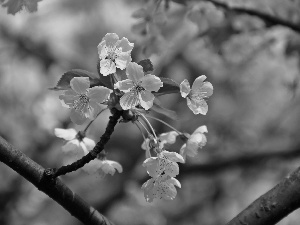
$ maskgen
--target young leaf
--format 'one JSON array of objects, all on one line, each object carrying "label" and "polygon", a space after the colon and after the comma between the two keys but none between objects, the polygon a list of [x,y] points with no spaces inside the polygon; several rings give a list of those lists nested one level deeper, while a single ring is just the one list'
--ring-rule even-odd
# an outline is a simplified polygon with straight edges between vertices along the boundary
[{"label": "young leaf", "polygon": [[163,83],[163,87],[162,87],[157,91],[159,92],[154,92],[152,93],[156,96],[158,96],[166,94],[176,93],[180,93],[180,91],[179,84],[177,83],[173,80],[169,78],[159,77]]},{"label": "young leaf", "polygon": [[141,61],[137,63],[143,67],[143,71],[146,73],[148,72],[152,72],[154,70],[152,62],[151,63],[150,59],[143,59],[145,60],[141,60]]},{"label": "young leaf", "polygon": [[7,13],[10,14],[14,15],[18,12],[22,10],[24,8],[30,12],[36,12],[38,7],[37,3],[43,0],[9,0],[1,6],[6,7],[7,7]]},{"label": "young leaf", "polygon": [[62,90],[66,90],[71,88],[70,85],[70,81],[75,77],[89,77],[90,83],[90,87],[97,86],[105,86],[100,80],[100,79],[96,77],[96,75],[90,72],[84,70],[78,69],[73,69],[63,74],[62,76],[55,87],[51,88],[48,89],[52,90],[56,90],[57,91]]},{"label": "young leaf", "polygon": [[151,110],[155,112],[163,115],[173,120],[177,120],[178,118],[178,117],[175,111],[170,110],[165,108],[162,106],[160,101],[156,98],[155,98],[153,103],[153,107],[152,105]]}]

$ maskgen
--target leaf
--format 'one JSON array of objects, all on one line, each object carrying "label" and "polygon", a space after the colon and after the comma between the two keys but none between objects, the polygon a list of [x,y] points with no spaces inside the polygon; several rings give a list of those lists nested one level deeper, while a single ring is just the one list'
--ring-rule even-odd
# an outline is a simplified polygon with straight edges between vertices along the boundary
[{"label": "leaf", "polygon": [[146,73],[148,72],[152,72],[154,70],[153,65],[150,59],[143,59],[145,60],[141,60],[141,61],[137,63],[143,67],[143,71]]},{"label": "leaf", "polygon": [[111,76],[112,76],[114,75],[103,76],[100,72],[100,60],[98,60],[97,65],[97,71],[100,78],[100,80],[103,84],[106,87],[110,89],[114,89],[114,88],[111,82]]},{"label": "leaf", "polygon": [[7,7],[7,13],[10,14],[14,15],[18,12],[22,10],[24,8],[30,12],[36,12],[38,7],[37,3],[43,0],[9,0],[5,3],[1,5],[4,7]]},{"label": "leaf", "polygon": [[155,98],[153,103],[153,107],[152,105],[151,110],[155,112],[163,115],[173,120],[178,120],[178,116],[176,112],[172,110],[167,109],[162,106],[160,101],[156,98]]},{"label": "leaf", "polygon": [[96,75],[90,72],[84,70],[78,69],[73,69],[63,74],[62,76],[55,87],[51,88],[48,89],[57,91],[62,90],[66,90],[71,88],[70,85],[70,81],[75,77],[89,77],[90,83],[90,87],[97,86],[105,86],[100,80],[100,79],[96,77]]},{"label": "leaf", "polygon": [[173,80],[169,78],[159,77],[163,83],[163,87],[162,87],[157,91],[159,92],[154,92],[152,93],[156,96],[158,96],[166,94],[176,93],[180,93],[180,91],[179,84]]}]

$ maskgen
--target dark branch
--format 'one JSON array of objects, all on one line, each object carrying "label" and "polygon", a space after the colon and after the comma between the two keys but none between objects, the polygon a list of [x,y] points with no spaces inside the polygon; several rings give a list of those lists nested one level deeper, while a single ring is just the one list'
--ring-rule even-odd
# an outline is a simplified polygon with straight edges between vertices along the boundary
[{"label": "dark branch", "polygon": [[212,160],[213,161],[197,165],[183,165],[180,169],[180,175],[184,175],[201,174],[199,173],[206,174],[213,174],[228,169],[237,168],[241,168],[250,167],[257,164],[265,162],[268,160],[276,159],[283,160],[293,159],[300,156],[300,149],[298,145],[293,149],[288,151],[286,150],[276,152],[270,151],[255,154],[238,156],[229,158],[228,159]]},{"label": "dark branch", "polygon": [[0,136],[0,161],[4,163],[29,181],[37,187],[38,189],[46,194],[66,209],[72,215],[78,219],[82,222],[87,225],[114,225],[109,220],[88,204],[76,194],[69,189],[60,179],[56,178],[51,178],[45,175],[45,170],[38,164],[29,158],[24,154],[20,151],[16,149]]},{"label": "dark branch", "polygon": [[99,153],[104,149],[105,144],[109,141],[110,137],[111,136],[118,121],[122,114],[122,111],[116,110],[117,109],[112,109],[112,116],[109,117],[109,121],[107,125],[106,129],[104,133],[101,137],[99,142],[96,145],[93,150],[83,157],[75,162],[69,165],[63,166],[57,169],[48,170],[49,173],[47,175],[51,177],[57,177],[61,175],[65,175],[66,174],[77,170],[96,158]]},{"label": "dark branch", "polygon": [[226,225],[241,225],[245,224],[250,225],[274,225],[296,209],[300,207],[300,167],[268,192],[261,196],[228,223]]}]

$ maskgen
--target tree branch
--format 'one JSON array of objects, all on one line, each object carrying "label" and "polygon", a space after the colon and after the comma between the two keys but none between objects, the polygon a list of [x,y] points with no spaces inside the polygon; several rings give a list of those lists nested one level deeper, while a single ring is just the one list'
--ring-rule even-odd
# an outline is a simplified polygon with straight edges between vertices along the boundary
[{"label": "tree branch", "polygon": [[180,175],[189,175],[202,173],[205,174],[213,174],[228,169],[235,168],[239,168],[250,167],[266,161],[268,160],[275,159],[284,160],[293,159],[300,156],[300,148],[298,144],[291,150],[284,150],[276,152],[272,151],[268,151],[261,153],[232,157],[227,159],[213,160],[209,162],[197,165],[185,165],[185,164],[180,167]]},{"label": "tree branch", "polygon": [[112,134],[117,123],[123,112],[115,109],[112,109],[112,116],[109,117],[109,121],[107,125],[106,129],[104,133],[101,137],[99,142],[96,145],[93,150],[83,157],[75,162],[69,165],[63,166],[58,169],[47,169],[46,171],[46,175],[52,177],[57,177],[61,175],[65,175],[66,174],[77,170],[81,168],[92,160],[96,158],[99,153],[104,149],[105,144],[109,141],[110,137]]},{"label": "tree branch", "polygon": [[66,209],[72,215],[78,219],[82,222],[87,225],[112,225],[114,224],[92,207],[88,205],[85,201],[76,194],[69,189],[59,178],[49,179],[49,176],[46,176],[43,168],[20,151],[16,149],[0,136],[0,161],[4,163],[29,181],[37,187],[38,189],[46,194]]},{"label": "tree branch", "polygon": [[270,24],[275,25],[281,25],[289,28],[297,32],[300,32],[300,28],[299,24],[295,24],[283,19],[282,18],[273,16],[260,11],[255,10],[250,8],[246,8],[235,6],[234,7],[229,5],[225,3],[214,0],[203,0],[209,2],[210,2],[216,6],[224,9],[230,11],[240,14],[245,14],[257,17],[261,19]]},{"label": "tree branch", "polygon": [[272,189],[260,197],[251,204],[244,210],[229,222],[227,225],[274,225],[296,209],[300,207],[300,167],[290,175],[282,181]]},{"label": "tree branch", "polygon": [[[273,16],[269,14],[249,8],[242,7],[236,6],[230,6],[229,4],[215,0],[197,0],[200,1],[205,1],[210,2],[216,6],[225,10],[237,13],[238,14],[245,14],[257,17],[261,19],[269,24],[274,25],[281,25],[289,28],[299,33],[300,33],[300,25],[291,22],[286,20],[279,17]],[[190,0],[171,0],[177,3],[185,5],[188,1],[192,1]]]}]

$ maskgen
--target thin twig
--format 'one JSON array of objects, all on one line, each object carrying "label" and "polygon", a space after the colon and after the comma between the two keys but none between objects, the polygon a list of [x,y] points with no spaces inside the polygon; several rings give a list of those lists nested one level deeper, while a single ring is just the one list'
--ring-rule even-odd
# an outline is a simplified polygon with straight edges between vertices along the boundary
[{"label": "thin twig", "polygon": [[110,137],[111,136],[118,121],[122,114],[122,111],[116,110],[117,109],[112,109],[112,116],[109,117],[109,121],[107,125],[106,129],[103,135],[101,136],[100,140],[96,145],[93,150],[91,150],[88,154],[84,156],[80,159],[73,163],[69,165],[63,166],[57,169],[54,169],[50,170],[54,173],[48,175],[50,176],[57,177],[61,175],[65,175],[66,174],[77,170],[81,168],[92,160],[96,158],[99,153],[104,149],[105,144],[109,141]]}]

